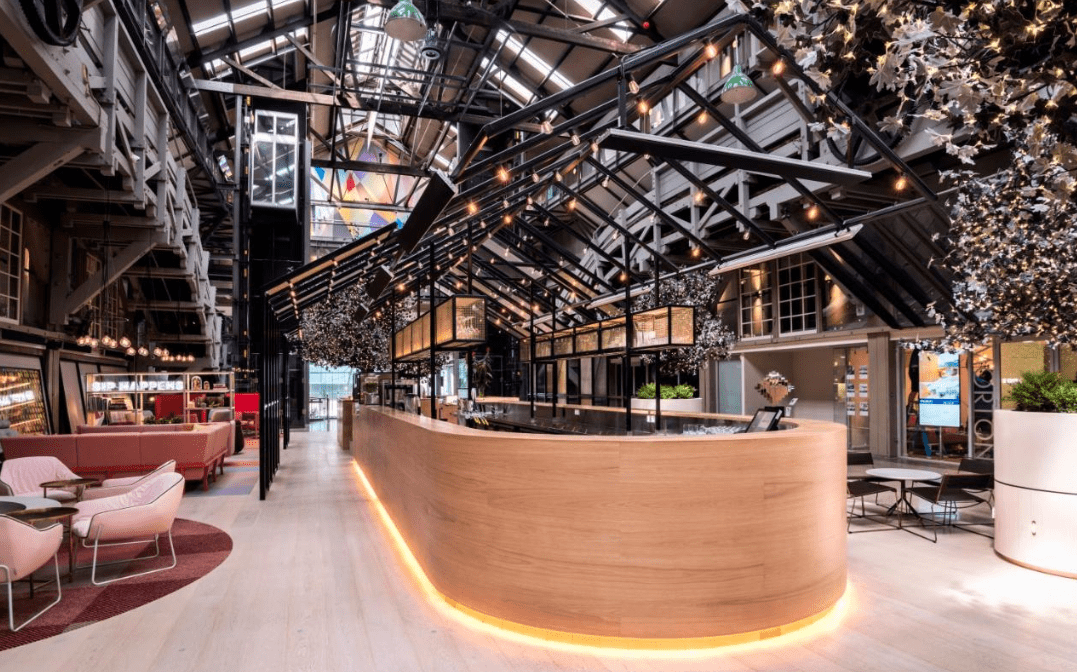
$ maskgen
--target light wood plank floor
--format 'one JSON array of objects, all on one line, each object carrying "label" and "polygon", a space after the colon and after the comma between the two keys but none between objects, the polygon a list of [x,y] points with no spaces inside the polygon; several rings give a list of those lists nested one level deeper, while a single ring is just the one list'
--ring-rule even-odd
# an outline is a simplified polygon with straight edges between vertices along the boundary
[{"label": "light wood plank floor", "polygon": [[900,531],[853,535],[850,539],[851,596],[844,617],[835,626],[818,633],[728,649],[701,657],[658,658],[560,651],[508,639],[470,627],[428,603],[405,572],[384,537],[352,471],[350,456],[336,448],[333,433],[295,433],[267,502],[258,502],[257,496],[185,498],[180,515],[218,526],[232,534],[236,546],[228,560],[206,578],[128,614],[0,654],[0,672],[147,671],[325,671],[448,672],[572,670],[604,672],[643,671],[902,671],[1077,670],[1077,581],[1043,575],[1010,565],[993,555],[990,539],[962,532],[943,533],[937,545]]}]

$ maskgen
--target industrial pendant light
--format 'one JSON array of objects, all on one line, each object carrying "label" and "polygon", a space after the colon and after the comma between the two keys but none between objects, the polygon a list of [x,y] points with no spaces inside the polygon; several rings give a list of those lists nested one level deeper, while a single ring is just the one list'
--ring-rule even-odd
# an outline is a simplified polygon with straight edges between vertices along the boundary
[{"label": "industrial pendant light", "polygon": [[437,34],[435,30],[429,29],[427,33],[420,50],[420,56],[426,61],[432,63],[439,61],[444,57],[444,51],[439,43]]},{"label": "industrial pendant light", "polygon": [[384,24],[384,30],[389,36],[395,39],[408,42],[420,40],[425,37],[427,30],[427,25],[424,17],[420,11],[414,6],[410,0],[399,0],[395,7],[391,10]]},{"label": "industrial pendant light", "polygon": [[725,103],[741,105],[754,100],[757,94],[757,90],[752,81],[742,70],[740,65],[735,65],[724,86],[720,95],[721,100]]}]

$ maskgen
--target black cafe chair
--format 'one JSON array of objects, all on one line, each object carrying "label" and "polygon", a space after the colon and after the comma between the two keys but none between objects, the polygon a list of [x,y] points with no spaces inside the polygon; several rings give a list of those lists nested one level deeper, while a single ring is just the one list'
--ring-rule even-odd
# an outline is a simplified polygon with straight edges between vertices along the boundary
[{"label": "black cafe chair", "polygon": [[[962,458],[959,464],[959,472],[994,475],[994,460],[982,458]],[[987,503],[993,508],[994,503],[993,490],[993,479],[991,486],[988,490],[974,491],[974,492],[987,499]]]},{"label": "black cafe chair", "polygon": [[[893,526],[878,518],[866,514],[865,497],[874,495],[878,504],[878,495],[888,492],[897,496],[894,488],[883,484],[870,476],[852,476],[847,479],[847,500],[852,500],[851,508],[847,513],[847,531],[851,534],[863,532],[878,531],[885,529],[893,529]],[[873,457],[871,452],[847,452],[847,466],[873,466]],[[875,528],[852,531],[852,523],[854,518],[869,520],[885,524],[886,528]],[[858,516],[855,512],[857,498],[861,502],[861,512]]]},{"label": "black cafe chair", "polygon": [[989,474],[970,474],[948,473],[943,475],[938,485],[920,486],[905,489],[907,494],[916,496],[942,509],[919,515],[921,526],[926,527],[925,520],[930,517],[933,536],[932,541],[937,542],[939,527],[949,527],[961,529],[991,538],[992,536],[973,528],[982,525],[957,523],[958,509],[969,508],[988,501],[985,497],[981,496],[983,492],[993,490],[993,476]]}]

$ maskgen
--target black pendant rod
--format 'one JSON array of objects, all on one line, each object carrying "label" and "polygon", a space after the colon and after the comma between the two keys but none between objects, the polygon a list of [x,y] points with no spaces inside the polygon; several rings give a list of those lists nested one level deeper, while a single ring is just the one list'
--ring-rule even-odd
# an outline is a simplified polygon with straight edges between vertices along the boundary
[{"label": "black pendant rod", "polygon": [[438,418],[436,402],[437,397],[436,392],[436,319],[435,302],[436,280],[436,251],[434,240],[431,238],[429,257],[429,304],[428,308],[430,317],[429,321],[430,325],[430,402],[431,406],[430,417],[435,420]]},{"label": "black pendant rod", "polygon": [[392,287],[390,291],[390,315],[391,325],[389,331],[390,335],[391,373],[390,400],[390,406],[395,409],[396,383],[396,375],[397,365],[395,345],[396,315],[396,288]]},{"label": "black pendant rod", "polygon": [[[559,390],[559,383],[558,360],[553,360],[551,364],[553,371],[553,390],[551,412],[551,418],[556,418],[557,414],[557,405]],[[554,305],[551,314],[551,325],[550,352],[552,356],[555,352],[556,345],[557,315],[556,297],[553,298]]]},{"label": "black pendant rod", "polygon": [[536,410],[535,403],[537,378],[536,371],[536,349],[534,323],[535,317],[534,288],[534,280],[529,281],[529,308],[530,318],[529,345],[530,353],[528,369],[529,381],[530,413],[530,417],[534,419]]},{"label": "black pendant rod", "polygon": [[630,278],[629,271],[630,262],[629,253],[629,243],[628,236],[622,236],[623,271],[625,280],[624,292],[625,342],[623,360],[623,389],[625,409],[625,426],[627,435],[632,433],[632,409],[631,405],[632,393],[632,383],[630,379],[631,367],[631,345],[634,337],[631,315],[631,283],[626,279]]},{"label": "black pendant rod", "polygon": [[[473,220],[468,220],[467,225],[467,295],[473,295],[473,279],[472,252],[474,243],[473,238]],[[469,349],[466,355],[467,378],[466,395],[468,400],[472,400],[473,376],[473,351]],[[482,319],[486,319],[485,314]]]},{"label": "black pendant rod", "polygon": [[[663,351],[658,351],[654,353],[655,388],[655,434],[659,433],[661,426],[661,386],[659,377],[660,375],[660,358]],[[661,304],[660,284],[661,274],[659,268],[659,261],[656,256],[652,261],[654,268],[654,307],[658,308]],[[656,240],[656,245],[660,245],[660,240]],[[657,222],[655,227],[658,227]]]}]

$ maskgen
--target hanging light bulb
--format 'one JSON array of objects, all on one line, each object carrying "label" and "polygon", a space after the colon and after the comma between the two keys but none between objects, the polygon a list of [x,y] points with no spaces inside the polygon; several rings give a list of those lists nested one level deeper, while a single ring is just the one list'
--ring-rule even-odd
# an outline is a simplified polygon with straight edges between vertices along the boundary
[{"label": "hanging light bulb", "polygon": [[137,350],[137,354],[140,356],[144,357],[148,355],[149,354],[149,350],[144,346],[140,346]]},{"label": "hanging light bulb", "polygon": [[126,349],[131,347],[132,343],[128,337],[124,336],[120,338],[119,343],[120,346]]},{"label": "hanging light bulb", "polygon": [[470,201],[467,206],[468,213],[471,215],[477,214],[479,210],[477,203],[473,201]]},{"label": "hanging light bulb", "polygon": [[153,350],[153,355],[156,357],[160,357],[164,354],[163,350],[159,347],[155,347]]},{"label": "hanging light bulb", "polygon": [[136,352],[135,348],[128,346],[125,351],[127,356],[133,356],[137,353]]},{"label": "hanging light bulb", "polygon": [[894,187],[895,191],[901,192],[905,190],[908,186],[908,181],[907,177],[903,174],[899,174],[898,178],[894,181]]},{"label": "hanging light bulb", "polygon": [[544,134],[549,135],[553,134],[553,128],[552,124],[548,119],[544,119],[541,123],[541,129]]},{"label": "hanging light bulb", "polygon": [[569,211],[573,211],[575,210],[577,206],[577,202],[575,198],[571,198],[567,203],[566,206]]},{"label": "hanging light bulb", "polygon": [[698,117],[698,123],[705,124],[709,120],[709,116],[706,111],[701,111]]},{"label": "hanging light bulb", "polygon": [[771,68],[771,72],[774,77],[779,77],[785,73],[786,67],[785,60],[779,59],[773,63]]},{"label": "hanging light bulb", "polygon": [[533,171],[532,175],[532,179],[533,183],[538,184],[540,181],[540,177],[538,173]]},{"label": "hanging light bulb", "polygon": [[627,78],[627,82],[628,90],[634,95],[639,93],[640,87],[638,83],[630,73]]},{"label": "hanging light bulb", "polygon": [[716,45],[712,43],[708,43],[704,50],[706,56],[709,61],[717,57],[718,53],[718,49]]},{"label": "hanging light bulb", "polygon": [[572,133],[571,138],[571,142],[573,146],[580,146],[581,142],[580,136],[576,133]]},{"label": "hanging light bulb", "polygon": [[90,337],[89,342],[90,347],[93,348],[97,348],[99,344],[99,340],[98,339],[94,337]]},{"label": "hanging light bulb", "polygon": [[417,41],[423,38],[427,32],[427,23],[421,12],[408,0],[400,0],[397,4],[389,13],[384,25],[385,33],[395,39],[407,42]]},{"label": "hanging light bulb", "polygon": [[638,104],[638,109],[640,114],[644,115],[648,113],[650,109],[649,104],[644,100],[640,100]]},{"label": "hanging light bulb", "polygon": [[699,247],[692,247],[690,251],[690,256],[694,259],[699,258],[701,254],[701,251]]},{"label": "hanging light bulb", "polygon": [[500,182],[505,183],[509,182],[511,176],[507,168],[501,166],[497,168],[496,174],[497,178]]},{"label": "hanging light bulb", "polygon": [[808,220],[813,221],[819,218],[820,211],[818,205],[813,205],[808,208],[806,215]]},{"label": "hanging light bulb", "polygon": [[758,92],[753,82],[743,71],[740,65],[735,65],[722,89],[720,96],[723,103],[741,105],[749,102],[755,99]]}]

